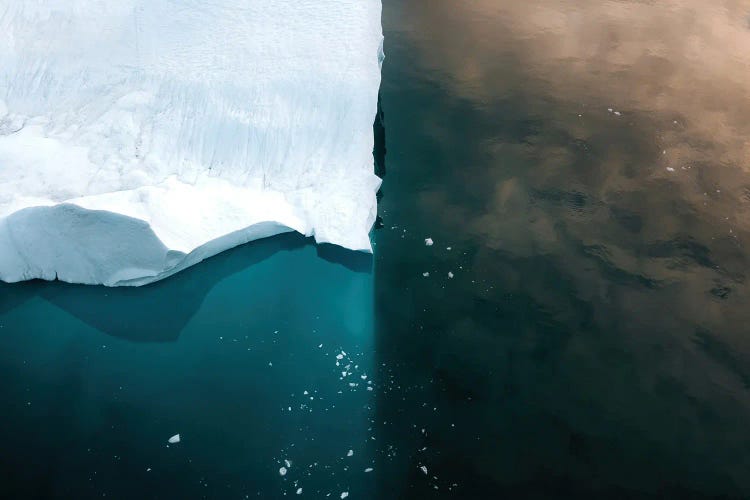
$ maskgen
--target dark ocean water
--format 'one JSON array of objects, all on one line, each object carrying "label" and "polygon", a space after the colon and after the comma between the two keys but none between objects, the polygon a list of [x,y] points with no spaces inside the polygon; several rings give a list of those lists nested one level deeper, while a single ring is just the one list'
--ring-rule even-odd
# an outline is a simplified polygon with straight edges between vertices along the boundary
[{"label": "dark ocean water", "polygon": [[[377,170],[384,178],[374,257],[314,245],[298,235],[285,235],[235,248],[156,285],[135,289],[112,289],[37,282],[0,287],[0,488],[8,498],[279,498],[285,496],[347,498],[750,498],[750,295],[747,284],[750,236],[750,3],[743,0],[621,1],[385,0],[383,19],[386,55],[381,92],[382,119],[375,125]],[[168,445],[169,437],[179,432],[181,443]]]}]

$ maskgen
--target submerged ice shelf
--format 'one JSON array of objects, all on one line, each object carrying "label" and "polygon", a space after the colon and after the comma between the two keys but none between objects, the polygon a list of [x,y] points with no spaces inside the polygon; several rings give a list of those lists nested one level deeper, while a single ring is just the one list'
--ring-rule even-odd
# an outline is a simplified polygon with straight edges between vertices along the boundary
[{"label": "submerged ice shelf", "polygon": [[125,0],[116,3],[91,0],[46,0],[34,2],[0,1],[0,280],[11,282],[37,278],[106,285],[140,285],[159,280],[233,246],[289,230],[354,250],[371,251],[369,233],[376,216],[376,192],[381,181],[373,174],[373,122],[376,112],[382,55],[381,0]]}]

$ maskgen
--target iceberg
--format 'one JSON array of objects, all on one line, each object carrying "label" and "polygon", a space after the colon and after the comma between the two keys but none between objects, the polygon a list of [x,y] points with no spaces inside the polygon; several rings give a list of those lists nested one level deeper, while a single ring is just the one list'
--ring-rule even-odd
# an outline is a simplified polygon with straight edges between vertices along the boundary
[{"label": "iceberg", "polygon": [[41,0],[31,1],[0,0],[0,281],[13,282],[38,278],[88,284],[138,286],[162,279],[230,247],[290,230],[353,250],[372,252],[369,233],[376,217],[376,193],[381,181],[373,172],[373,129],[383,56],[380,0]]}]

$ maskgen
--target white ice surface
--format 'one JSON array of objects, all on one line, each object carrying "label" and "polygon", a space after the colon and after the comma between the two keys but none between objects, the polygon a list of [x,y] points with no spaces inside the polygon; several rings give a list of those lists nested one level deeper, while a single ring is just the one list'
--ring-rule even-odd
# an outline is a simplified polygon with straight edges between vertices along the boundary
[{"label": "white ice surface", "polygon": [[376,191],[381,181],[373,174],[373,121],[376,111],[383,48],[379,0],[0,0],[0,279],[10,282],[37,278],[106,285],[140,285],[161,279],[226,249],[248,241],[291,230],[354,250],[371,251],[369,232],[376,215]]}]

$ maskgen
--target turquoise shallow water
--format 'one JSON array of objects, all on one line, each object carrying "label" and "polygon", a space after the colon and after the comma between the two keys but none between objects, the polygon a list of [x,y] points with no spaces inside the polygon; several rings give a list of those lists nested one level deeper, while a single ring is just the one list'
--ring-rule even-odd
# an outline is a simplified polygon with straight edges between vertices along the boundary
[{"label": "turquoise shallow water", "polygon": [[[374,392],[366,389],[374,374],[373,279],[370,256],[347,255],[335,262],[321,258],[309,241],[295,235],[285,235],[232,250],[171,280],[140,289],[112,289],[39,283],[2,287],[1,351],[3,415],[3,485],[16,496],[72,498],[153,496],[162,498],[280,496],[301,487],[311,493],[367,492],[368,482],[363,470],[375,461],[369,431],[374,409]],[[287,459],[293,463],[283,478],[278,471]],[[167,439],[180,432],[181,443],[168,446]]]},{"label": "turquoise shallow water", "polygon": [[[0,286],[0,488],[19,498],[282,498],[286,496],[349,498],[747,498],[750,494],[750,318],[748,281],[750,233],[750,175],[747,169],[750,106],[748,5],[740,0],[666,2],[541,0],[534,2],[472,1],[385,1],[383,23],[386,39],[381,96],[382,124],[376,123],[376,171],[384,177],[374,257],[314,245],[298,235],[284,235],[229,251],[163,282],[140,289],[111,289],[38,282]],[[167,439],[177,432],[183,441],[167,447]]]}]

